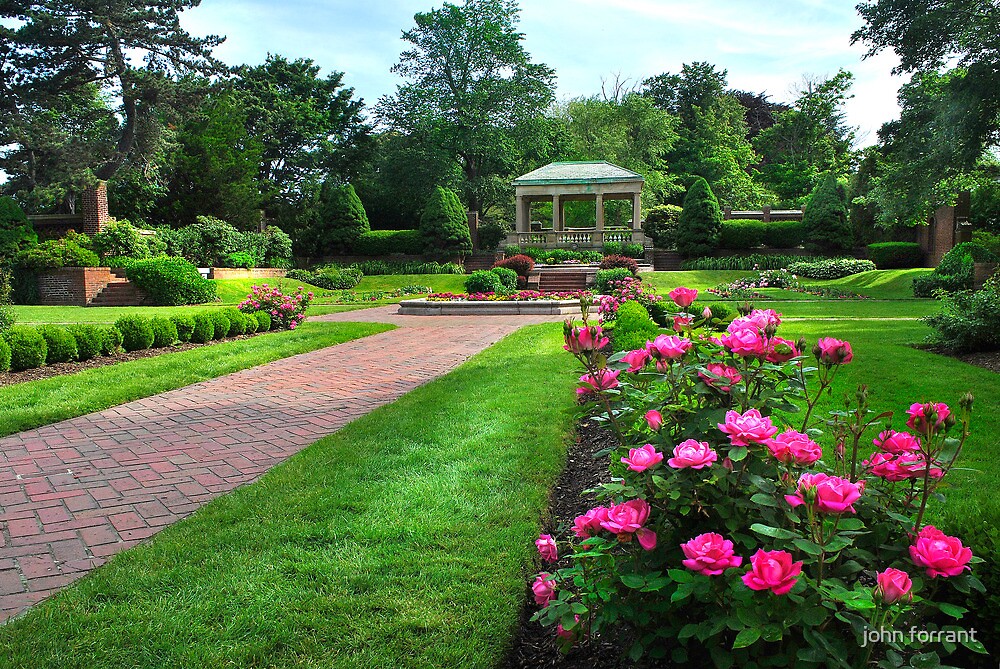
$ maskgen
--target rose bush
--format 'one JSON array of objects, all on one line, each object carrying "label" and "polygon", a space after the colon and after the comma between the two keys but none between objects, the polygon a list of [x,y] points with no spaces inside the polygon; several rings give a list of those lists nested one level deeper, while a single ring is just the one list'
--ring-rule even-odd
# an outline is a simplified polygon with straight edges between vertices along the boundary
[{"label": "rose bush", "polygon": [[306,311],[314,296],[312,292],[305,292],[303,288],[299,287],[296,292],[290,295],[285,295],[277,288],[265,284],[252,286],[251,292],[244,301],[237,306],[241,312],[250,314],[260,311],[268,313],[279,328],[294,329],[304,320]]},{"label": "rose bush", "polygon": [[[663,658],[679,666],[858,667],[940,666],[940,659],[957,648],[954,643],[905,634],[884,634],[871,643],[871,630],[956,631],[965,609],[941,600],[942,589],[984,589],[972,570],[979,561],[958,537],[949,537],[924,521],[929,500],[942,498],[938,486],[955,465],[969,432],[972,397],[965,394],[954,409],[942,403],[916,402],[904,413],[905,432],[891,413],[872,410],[864,385],[838,410],[821,417],[815,410],[820,397],[830,391],[843,364],[859,364],[848,342],[822,337],[806,356],[807,344],[779,338],[780,314],[757,310],[733,321],[721,338],[699,329],[697,322],[684,328],[684,337],[663,335],[640,351],[620,351],[607,358],[600,326],[566,324],[566,347],[585,367],[579,392],[586,416],[606,426],[617,442],[608,452],[612,481],[596,488],[599,505],[576,518],[571,528],[539,538],[542,557],[561,556],[558,567],[539,576],[532,588],[540,608],[534,618],[553,628],[560,644],[585,643],[593,636],[618,638],[634,660]],[[959,638],[970,650],[986,652],[974,637]],[[686,309],[691,294],[681,291],[675,303]]]}]

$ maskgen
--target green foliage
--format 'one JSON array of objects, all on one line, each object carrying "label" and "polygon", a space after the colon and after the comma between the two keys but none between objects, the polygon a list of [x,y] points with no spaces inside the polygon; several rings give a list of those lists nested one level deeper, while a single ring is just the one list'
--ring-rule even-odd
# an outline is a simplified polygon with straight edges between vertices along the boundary
[{"label": "green foliage", "polygon": [[181,256],[199,267],[219,267],[246,266],[249,262],[255,267],[271,267],[284,268],[290,265],[292,250],[291,238],[283,231],[273,226],[267,226],[262,233],[252,232],[241,232],[225,221],[209,216],[198,216],[195,223],[176,230],[164,227],[157,228],[155,239],[159,241],[168,255]]},{"label": "green foliage", "polygon": [[869,258],[873,261],[878,269],[889,269],[922,267],[924,260],[924,254],[918,243],[910,242],[879,242],[868,245]]},{"label": "green foliage", "polygon": [[258,264],[266,267],[279,268],[289,267],[292,259],[292,241],[290,236],[280,228],[272,225],[267,225],[261,234],[263,238],[264,255],[263,262]]},{"label": "green foliage", "polygon": [[951,351],[960,353],[998,350],[1000,346],[1000,281],[995,277],[986,282],[981,290],[973,292],[967,291],[959,291],[953,292],[943,298],[941,304],[941,312],[921,319],[936,331],[930,338],[933,343]]},{"label": "green foliage", "polygon": [[308,255],[321,256],[350,251],[363,233],[370,232],[370,227],[366,212],[352,184],[342,184],[330,179],[323,184],[320,197],[319,219],[314,227],[304,230],[300,237],[303,249]]},{"label": "green foliage", "polygon": [[254,314],[243,314],[246,320],[246,326],[245,333],[249,335],[254,334],[259,330],[259,324],[258,320]]},{"label": "green foliage", "polygon": [[229,254],[238,250],[239,231],[233,226],[223,220],[210,216],[198,215],[195,223],[185,227],[180,231],[182,251],[177,255],[181,255],[197,266],[203,267],[214,266],[224,266],[225,260]]},{"label": "green foliage", "polygon": [[216,285],[210,280],[204,279],[195,266],[182,258],[172,257],[160,257],[146,260],[140,260],[129,263],[126,269],[128,279],[147,294],[154,304],[163,306],[197,304],[215,300]]},{"label": "green foliage", "polygon": [[236,252],[234,253],[227,254],[226,261],[224,266],[236,268],[251,269],[256,266],[256,262],[254,258],[251,254],[244,252]]},{"label": "green foliage", "polygon": [[639,243],[625,243],[622,247],[622,255],[638,260],[643,260],[645,257],[645,248],[643,244]]},{"label": "green foliage", "polygon": [[609,295],[613,289],[611,285],[612,283],[630,278],[634,276],[628,268],[623,267],[607,269],[598,270],[595,276],[595,290],[598,294]]},{"label": "green foliage", "polygon": [[46,340],[37,328],[25,326],[14,326],[1,334],[11,351],[10,370],[14,372],[37,368],[43,365],[47,356],[47,345]]},{"label": "green foliage", "polygon": [[17,314],[11,305],[13,290],[11,272],[0,266],[0,334],[14,325],[17,319]]},{"label": "green foliage", "polygon": [[148,244],[144,241],[137,228],[126,220],[113,220],[108,222],[102,231],[94,235],[91,240],[93,250],[103,258],[116,257],[123,257],[139,259],[148,257],[150,253]]},{"label": "green foliage", "polygon": [[105,356],[110,356],[115,355],[123,350],[123,336],[120,330],[116,326],[112,325],[102,329],[101,353]]},{"label": "green foliage", "polygon": [[519,277],[526,277],[534,268],[535,263],[534,259],[527,255],[519,254],[504,259],[495,263],[493,267],[504,267],[515,271]]},{"label": "green foliage", "polygon": [[744,271],[761,270],[783,269],[794,263],[806,262],[810,263],[830,259],[822,256],[751,254],[749,255],[740,255],[697,258],[684,261],[682,267],[686,270],[740,270]]},{"label": "green foliage", "polygon": [[799,262],[788,264],[787,271],[796,276],[824,280],[835,279],[875,270],[877,266],[872,261],[849,258],[820,259],[812,262]]},{"label": "green foliage", "polygon": [[933,273],[915,278],[913,282],[914,297],[933,297],[937,291],[951,292],[972,289],[975,262],[1000,262],[1000,258],[985,247],[974,243],[968,242],[958,244],[946,253]]},{"label": "green foliage", "polygon": [[612,334],[612,343],[615,351],[628,351],[644,348],[647,341],[654,340],[660,330],[644,306],[635,300],[628,300],[618,307],[617,316]]},{"label": "green foliage", "polygon": [[129,314],[118,319],[115,323],[115,327],[122,335],[122,346],[126,352],[149,349],[153,345],[154,339],[154,332],[149,318],[136,314]]},{"label": "green foliage", "polygon": [[467,277],[464,284],[466,293],[470,294],[477,293],[498,293],[503,291],[503,285],[500,276],[489,270],[477,270]]},{"label": "green foliage", "polygon": [[996,234],[983,230],[974,230],[972,234],[972,241],[986,248],[994,254],[1000,256],[1000,234]]},{"label": "green foliage", "polygon": [[608,270],[618,268],[626,268],[634,276],[638,276],[638,263],[632,258],[620,255],[606,255],[599,264],[600,270]]},{"label": "green foliage", "polygon": [[682,207],[675,205],[657,205],[647,210],[645,219],[642,224],[643,233],[652,239],[655,248],[666,249],[675,249],[677,228]]},{"label": "green foliage", "polygon": [[187,343],[191,341],[192,336],[195,326],[195,321],[193,317],[185,314],[179,314],[170,317],[177,331],[177,338],[180,343]]},{"label": "green foliage", "polygon": [[67,267],[95,267],[101,265],[98,256],[84,246],[90,242],[84,234],[45,241],[37,245],[21,251],[14,257],[13,265],[16,269],[29,273],[37,274],[46,270]]},{"label": "green foliage", "polygon": [[214,338],[215,326],[213,319],[209,313],[202,312],[194,315],[193,319],[194,325],[191,336],[190,341],[197,344],[206,344]]},{"label": "green foliage", "polygon": [[437,186],[426,204],[420,220],[420,231],[424,239],[426,253],[444,257],[450,257],[472,253],[472,245],[466,212],[454,192]]},{"label": "green foliage", "polygon": [[228,307],[222,310],[222,311],[229,320],[230,325],[228,331],[227,336],[232,337],[245,334],[247,326],[246,316],[235,307]]},{"label": "green foliage", "polygon": [[252,314],[258,321],[258,332],[265,332],[271,330],[273,325],[271,317],[269,313],[262,311],[257,311]]},{"label": "green foliage", "polygon": [[506,227],[497,223],[486,222],[481,224],[478,228],[478,237],[479,249],[483,251],[495,251],[506,238],[508,231]]},{"label": "green foliage", "polygon": [[845,189],[833,172],[825,176],[812,193],[803,216],[803,221],[806,231],[807,248],[814,252],[826,252],[830,253],[850,250],[853,246],[853,232],[848,222]]},{"label": "green foliage", "polygon": [[369,256],[380,256],[393,254],[420,255],[424,252],[424,240],[420,230],[370,230],[361,234],[353,245],[353,252],[358,255]]},{"label": "green foliage", "polygon": [[213,330],[212,339],[219,340],[226,338],[229,333],[231,322],[225,312],[221,310],[209,312],[209,316],[213,326]]},{"label": "green foliage", "polygon": [[773,248],[795,248],[802,243],[804,232],[804,224],[796,221],[777,221],[765,222],[761,220],[745,219],[723,220],[719,243],[720,248],[736,250],[750,249],[759,246],[767,246]]},{"label": "green foliage", "polygon": [[617,242],[612,241],[610,242],[604,242],[602,249],[602,253],[604,256],[615,255],[621,255],[622,251],[622,242]]},{"label": "green foliage", "polygon": [[465,274],[464,269],[461,265],[454,263],[438,263],[433,261],[425,262],[400,262],[377,260],[370,260],[359,263],[351,264],[351,268],[360,271],[365,276],[423,274]]},{"label": "green foliage", "polygon": [[517,290],[518,282],[518,275],[514,270],[503,267],[495,267],[488,271],[490,271],[498,276],[502,285],[503,292],[510,293]]},{"label": "green foliage", "polygon": [[311,271],[303,270],[290,270],[285,277],[296,281],[300,281],[329,290],[345,290],[355,288],[363,277],[363,273],[355,267],[342,267],[335,265],[325,265]]},{"label": "green foliage", "polygon": [[805,227],[803,222],[799,221],[771,221],[765,227],[763,233],[763,244],[768,247],[773,248],[794,248],[800,246],[804,240],[805,232]]},{"label": "green foliage", "polygon": [[162,348],[172,346],[179,341],[179,334],[176,326],[172,320],[167,318],[157,316],[150,319],[150,325],[154,336],[152,344],[152,348]]},{"label": "green foliage", "polygon": [[11,350],[6,340],[0,337],[0,373],[4,373],[10,370],[11,360]]},{"label": "green foliage", "polygon": [[678,252],[688,258],[710,254],[717,246],[722,227],[722,214],[717,201],[707,181],[701,177],[697,177],[686,194],[682,211],[679,216],[676,235],[676,245]]},{"label": "green foliage", "polygon": [[21,207],[10,197],[4,196],[0,198],[0,259],[11,258],[20,251],[37,243],[37,236],[30,222]]},{"label": "green foliage", "polygon": [[56,325],[43,325],[38,328],[46,343],[46,364],[53,364],[73,361],[77,359],[78,351],[75,338],[66,328]]},{"label": "green foliage", "polygon": [[571,260],[583,263],[591,263],[600,262],[605,255],[599,251],[575,251],[567,249],[544,249],[528,247],[522,251],[519,247],[513,246],[507,248],[506,256],[509,258],[518,255],[524,255],[536,262],[543,262],[547,264],[560,264]]}]

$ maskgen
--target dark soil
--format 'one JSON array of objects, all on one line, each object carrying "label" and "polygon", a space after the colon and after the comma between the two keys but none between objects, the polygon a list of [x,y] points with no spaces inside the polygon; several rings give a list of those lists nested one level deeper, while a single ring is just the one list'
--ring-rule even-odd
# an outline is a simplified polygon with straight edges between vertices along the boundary
[{"label": "dark soil", "polygon": [[180,343],[170,347],[152,349],[123,353],[108,357],[100,356],[87,361],[79,362],[56,363],[38,368],[15,372],[0,373],[0,387],[75,373],[90,369],[141,359],[208,346],[226,342],[248,339],[265,333],[256,333],[252,335],[243,335],[209,342],[204,344],[186,343]]},{"label": "dark soil", "polygon": [[955,356],[960,360],[969,364],[984,368],[996,373],[1000,373],[1000,351],[995,351],[991,352],[983,352],[963,354]]},{"label": "dark soil", "polygon": [[[552,494],[550,505],[551,515],[542,531],[560,539],[567,536],[574,519],[596,505],[594,496],[585,492],[602,482],[610,482],[610,474],[607,457],[594,458],[595,453],[614,445],[614,439],[608,431],[589,421],[578,426],[578,440],[570,448],[567,464]],[[555,644],[553,630],[529,619],[538,609],[529,589],[521,615],[520,626],[510,651],[500,669],[550,668],[555,669],[622,669],[633,666],[623,655],[622,645],[611,639],[594,638],[573,648],[568,654],[564,655]],[[545,567],[551,569],[569,566],[569,560],[561,560],[558,564]]]}]

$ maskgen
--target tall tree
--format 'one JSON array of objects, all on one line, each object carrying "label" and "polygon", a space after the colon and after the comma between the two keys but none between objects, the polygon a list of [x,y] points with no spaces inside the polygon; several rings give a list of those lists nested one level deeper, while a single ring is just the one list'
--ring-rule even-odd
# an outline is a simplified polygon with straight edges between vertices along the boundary
[{"label": "tall tree", "polygon": [[410,44],[392,70],[407,80],[397,87],[396,95],[383,97],[377,106],[381,120],[390,127],[437,148],[453,158],[462,171],[467,204],[471,210],[483,212],[509,195],[508,177],[523,163],[524,148],[539,144],[549,126],[540,117],[554,99],[554,71],[545,65],[533,63],[523,44],[523,34],[518,32],[519,10],[516,0],[466,0],[460,5],[445,3],[441,8],[414,15],[415,27],[403,32],[403,39]]},{"label": "tall tree", "polygon": [[[211,55],[211,49],[224,39],[216,36],[195,38],[180,27],[179,13],[198,5],[200,0],[151,0],[141,3],[131,0],[101,2],[94,0],[32,0],[0,3],[0,113],[4,127],[29,124],[33,115],[58,108],[62,99],[95,88],[120,104],[106,111],[106,117],[115,120],[117,126],[103,147],[73,179],[110,179],[133,152],[142,117],[153,114],[160,103],[160,93],[173,76],[193,72],[217,75],[223,68]],[[29,150],[33,147],[20,145],[15,150]]]}]

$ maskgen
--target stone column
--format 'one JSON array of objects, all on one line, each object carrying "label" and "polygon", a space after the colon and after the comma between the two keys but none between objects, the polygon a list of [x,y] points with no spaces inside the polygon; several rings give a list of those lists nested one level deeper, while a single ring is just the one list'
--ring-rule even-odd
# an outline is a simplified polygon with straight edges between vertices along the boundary
[{"label": "stone column", "polygon": [[641,230],[641,193],[635,193],[633,197],[633,230]]},{"label": "stone column", "polygon": [[559,231],[563,230],[561,199],[560,194],[555,194],[553,197],[553,231]]},{"label": "stone column", "polygon": [[596,231],[602,234],[605,226],[604,194],[599,192],[596,196]]},{"label": "stone column", "polygon": [[530,232],[530,222],[528,219],[528,209],[529,203],[526,202],[524,196],[516,196],[516,222],[515,231],[519,233]]}]

